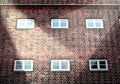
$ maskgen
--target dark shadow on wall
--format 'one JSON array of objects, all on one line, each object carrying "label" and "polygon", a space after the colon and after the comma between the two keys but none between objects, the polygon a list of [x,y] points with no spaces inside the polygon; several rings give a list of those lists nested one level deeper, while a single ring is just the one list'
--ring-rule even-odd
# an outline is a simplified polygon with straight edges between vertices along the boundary
[{"label": "dark shadow on wall", "polygon": [[[14,43],[9,33],[5,24],[7,21],[5,21],[5,18],[8,17],[9,17],[5,11],[4,16],[3,18],[3,15],[1,15],[1,10],[0,11],[0,84],[28,84],[30,83],[26,81],[26,76],[25,72],[14,72],[13,67],[14,69],[14,61],[15,59],[19,60],[18,58],[17,51],[15,47]],[[1,9],[1,6],[0,8]]]},{"label": "dark shadow on wall", "polygon": [[[87,65],[84,71],[79,73],[79,76],[76,76],[75,83],[73,84],[89,84],[87,83],[92,84],[119,84],[120,82],[120,28],[118,20],[117,19],[114,23],[114,24],[111,28],[110,26],[110,30],[109,32],[105,34],[105,36],[100,43],[95,51],[91,56],[89,59],[106,59],[108,61],[108,65],[109,71],[103,71],[101,72],[97,71],[91,72],[93,71],[89,71],[89,62],[87,62]],[[99,32],[100,34],[101,29]],[[92,47],[91,48],[92,50]]]},{"label": "dark shadow on wall", "polygon": [[[16,6],[17,9],[21,11],[21,12],[27,16],[27,18],[34,18],[35,20],[36,26],[39,27],[39,30],[37,31],[41,30],[47,34],[49,39],[49,37],[53,37],[54,41],[59,41],[60,44],[65,46],[66,48],[71,49],[78,47],[77,45],[81,46],[80,45],[80,41],[82,41],[84,38],[84,34],[86,34],[82,31],[85,31],[84,27],[80,28],[83,30],[81,31],[78,27],[78,25],[83,26],[79,24],[84,24],[81,22],[84,22],[84,19],[80,18],[82,19],[78,20],[79,17],[83,17],[81,16],[85,14],[83,13],[86,13],[86,11],[81,11],[79,15],[79,12],[76,11],[81,8],[85,9],[84,8],[84,6],[77,7],[75,6],[71,6],[69,9],[69,6],[45,6],[47,7],[41,6]],[[59,19],[57,18],[63,19],[61,18],[68,19],[69,21],[69,29],[51,29],[51,19]],[[72,23],[75,21],[77,20],[77,22],[76,23]],[[75,42],[77,39],[79,42]],[[76,16],[73,15],[75,14]],[[23,18],[25,17],[20,17]]]},{"label": "dark shadow on wall", "polygon": [[[98,46],[93,46],[93,48],[97,48],[93,54],[88,58],[93,59],[107,59],[108,61],[109,72],[91,72],[89,71],[88,60],[85,61],[87,61],[87,65],[83,71],[79,71],[80,73],[76,75],[75,80],[72,80],[76,82],[73,84],[88,84],[89,81],[89,84],[99,84],[110,83],[117,84],[115,83],[120,83],[120,64],[119,66],[120,60],[120,56],[119,58],[120,52],[119,53],[120,45],[119,47],[120,37],[120,28],[118,25],[118,21],[115,21],[115,23],[113,26],[113,28],[111,27],[110,31],[107,33]],[[71,51],[74,51],[74,48],[78,48],[78,51],[82,48],[82,44],[80,44],[81,40],[85,46],[87,44],[84,44],[85,37],[85,33],[83,33],[87,30],[85,28],[81,28],[82,31],[79,30],[78,27],[80,21],[76,21],[78,22],[74,24],[75,23],[70,22],[70,28],[69,30],[61,29],[51,29],[50,26],[50,22],[51,18],[65,18],[69,17],[69,19],[72,19],[73,22],[78,19],[72,18],[70,18],[69,14],[68,13],[76,11],[74,9],[78,10],[76,9],[78,8],[72,7],[72,9],[67,10],[67,6],[66,8],[62,7],[56,8],[58,7],[51,7],[51,11],[49,7],[19,7],[17,8],[21,10],[21,12],[28,16],[28,18],[35,18],[36,20],[36,25],[41,28],[39,29],[42,30],[49,35],[47,36],[49,37],[53,37],[55,41],[59,41],[59,43],[63,45],[68,49]],[[55,82],[59,82],[58,83],[62,80],[63,80],[64,83],[64,79],[62,79],[62,74],[64,73],[58,73],[61,77],[61,80],[55,80],[58,78],[53,78],[54,83]],[[49,73],[48,77],[49,79],[46,78],[46,82],[47,81],[53,80],[52,79]],[[95,31],[97,31],[102,34],[103,34],[101,29],[99,29]],[[66,77],[66,80],[71,80],[72,77]],[[79,55],[78,52],[77,52],[73,53]],[[84,22],[81,17],[81,23],[82,21]],[[26,11],[29,9],[31,11]],[[90,48],[92,49],[92,45]],[[55,76],[54,72],[53,75],[54,76]],[[75,13],[78,15],[77,12]],[[77,72],[77,71],[76,69],[75,72]],[[78,17],[80,17],[79,16],[75,16]],[[75,29],[70,29],[73,28]],[[69,76],[68,73],[67,75]],[[77,41],[78,39],[78,43]],[[95,43],[97,43],[96,41]],[[84,50],[83,52],[85,52]],[[69,81],[66,83],[68,83]],[[47,83],[49,84],[49,82]],[[60,11],[61,10],[63,11]],[[67,12],[64,12],[65,11]],[[92,50],[91,51],[92,53]]]},{"label": "dark shadow on wall", "polygon": [[[88,58],[93,59],[107,59],[108,61],[108,63],[109,71],[105,72],[91,72],[89,71],[88,60],[85,61],[87,61],[87,65],[85,69],[79,73],[75,78],[75,83],[73,84],[87,84],[89,81],[89,84],[99,84],[110,83],[117,84],[115,83],[120,83],[120,64],[120,51],[119,53],[120,46],[119,41],[120,43],[120,28],[118,25],[118,19],[110,29],[110,31],[106,33],[104,38],[102,40],[98,46],[91,46],[90,49],[98,47],[97,48],[93,54]],[[38,27],[41,26],[43,27],[40,27],[40,30],[42,30],[46,33],[47,33],[49,37],[52,37],[56,40],[54,41],[59,41],[59,43],[63,45],[68,49],[73,52],[74,48],[78,47],[79,50],[82,44],[79,44],[79,43],[84,40],[85,33],[83,31],[87,31],[85,29],[81,28],[82,31],[80,31],[79,30],[77,27],[77,25],[71,22],[70,28],[74,28],[75,29],[64,30],[66,29],[61,29],[55,30],[50,28],[50,19],[53,18],[63,18],[68,17],[71,19],[67,14],[67,13],[74,12],[76,8],[72,7],[74,8],[67,10],[67,6],[66,9],[62,7],[56,8],[58,7],[51,7],[51,11],[49,7],[48,8],[38,7],[25,7],[18,7],[22,12],[23,13],[29,17],[27,18],[35,18],[36,20],[36,24]],[[58,77],[59,81],[55,79],[58,79],[56,78],[52,78],[56,81],[53,82],[58,82],[58,83],[62,80],[64,81],[64,79],[62,79],[62,74],[64,73],[57,73],[61,76],[61,80]],[[49,81],[48,83],[53,79],[49,77],[51,77],[49,73],[49,76],[47,77],[51,79],[48,79],[46,77],[46,81]],[[103,34],[101,29],[98,29],[97,31],[102,34]],[[78,39],[82,40],[80,42],[79,40],[77,45],[76,40]],[[68,77],[68,79],[66,76],[66,80],[68,80],[72,78]],[[31,14],[30,11],[27,11],[27,9],[31,10]],[[77,37],[77,33],[78,34],[78,38]],[[55,74],[52,75],[55,76]],[[62,11],[59,10],[61,10],[62,8]],[[74,17],[73,20],[74,22]],[[27,12],[25,12],[26,10]],[[78,24],[80,24],[79,22]],[[96,41],[95,43],[97,43]],[[64,12],[65,11],[67,12]],[[91,51],[92,53],[92,50]],[[76,52],[75,53],[76,55]]]},{"label": "dark shadow on wall", "polygon": [[[42,39],[43,41],[40,40],[39,37],[41,38],[42,36],[38,36],[38,43],[39,42],[44,42],[45,39],[45,42],[48,42],[48,44],[45,44],[45,47],[52,48],[50,47],[49,46],[49,39],[47,38],[52,38],[54,39],[52,43],[54,43],[54,46],[52,46],[53,48],[57,46],[62,50],[61,47],[62,46],[66,46],[64,47],[68,49],[68,51],[72,51],[71,52],[77,47],[80,51],[79,47],[83,44],[80,44],[80,42],[83,38],[84,40],[84,27],[83,29],[82,27],[83,31],[79,31],[78,24],[80,24],[81,21],[76,22],[78,23],[73,24],[75,23],[71,23],[76,20],[77,17],[79,17],[78,14],[79,16],[78,12],[73,13],[74,11],[80,8],[78,7],[70,7],[72,8],[66,7],[43,7],[35,6],[37,7],[21,6],[23,7],[17,6],[19,7],[15,7],[19,10],[29,18],[34,18],[35,20],[36,26],[39,27],[38,31],[43,31],[43,38],[44,36],[44,33],[48,35],[46,36],[49,36]],[[50,55],[47,62],[45,62],[49,64],[44,65],[42,65],[44,64],[39,62],[41,61],[37,61],[39,65],[41,65],[40,69],[35,72],[37,72],[40,74],[36,75],[37,81],[41,80],[41,84],[59,84],[73,84],[74,80],[75,79],[73,74],[75,73],[73,69],[76,69],[73,67],[76,67],[76,59],[74,59],[74,57],[75,56],[78,55],[79,52],[72,52],[74,53],[75,53],[74,56],[73,56],[69,56],[69,55],[65,57],[63,53],[64,58],[71,58],[70,60],[74,60],[72,64],[73,66],[72,70],[72,74],[69,72],[51,72],[49,68],[49,72],[41,69],[45,67],[48,65],[48,67],[50,67],[49,61],[52,59],[56,59],[52,57],[54,57],[56,54],[56,58],[58,57],[57,53],[58,52],[54,51],[51,57],[51,59],[50,60]],[[70,25],[69,23],[70,28],[68,29],[51,29],[50,23],[51,19],[52,18],[68,18],[70,21]],[[73,14],[77,14],[76,16],[75,16],[76,18],[72,17],[73,16]],[[35,76],[31,79],[34,80],[35,80]],[[58,45],[56,44],[57,41],[60,44]],[[72,13],[71,17],[70,14],[69,13]],[[60,51],[56,49],[57,51],[62,52]],[[76,40],[78,41],[76,44]],[[41,52],[42,53],[40,49],[39,52]],[[42,76],[43,74],[44,76],[43,78]],[[85,12],[81,13],[84,14],[84,13]],[[64,59],[63,58],[59,58],[62,59]],[[20,17],[23,18],[25,17]],[[44,57],[46,57],[45,55]],[[82,18],[82,15],[81,16]],[[41,74],[42,72],[42,75]]]}]

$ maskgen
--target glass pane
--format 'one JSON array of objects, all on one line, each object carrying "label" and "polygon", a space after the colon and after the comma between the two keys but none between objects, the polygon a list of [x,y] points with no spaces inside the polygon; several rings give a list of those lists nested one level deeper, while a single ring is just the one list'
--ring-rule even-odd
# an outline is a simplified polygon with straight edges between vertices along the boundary
[{"label": "glass pane", "polygon": [[52,25],[53,23],[53,27],[59,27],[59,20],[53,20]]},{"label": "glass pane", "polygon": [[90,27],[94,27],[94,20],[90,19],[86,19],[86,23],[88,28]]},{"label": "glass pane", "polygon": [[106,62],[104,61],[99,61],[100,64],[106,64]]},{"label": "glass pane", "polygon": [[61,68],[64,69],[68,69],[68,61],[61,61]]},{"label": "glass pane", "polygon": [[33,28],[34,27],[33,23],[27,23],[27,28]]},{"label": "glass pane", "polygon": [[102,24],[100,22],[96,22],[95,25],[97,27],[102,27]]},{"label": "glass pane", "polygon": [[22,65],[22,61],[16,61],[16,65]]},{"label": "glass pane", "polygon": [[59,61],[53,61],[53,67],[52,65],[53,69],[59,69]]},{"label": "glass pane", "polygon": [[16,69],[22,69],[22,65],[16,65]]},{"label": "glass pane", "polygon": [[29,19],[28,21],[27,19],[27,27],[29,28],[33,28],[34,26],[34,20],[33,19]]},{"label": "glass pane", "polygon": [[31,61],[25,61],[25,65],[31,65]]},{"label": "glass pane", "polygon": [[25,23],[18,23],[18,26],[16,27],[20,28],[24,28],[25,27]]},{"label": "glass pane", "polygon": [[94,64],[97,65],[97,61],[91,61],[91,64],[94,65]]},{"label": "glass pane", "polygon": [[98,68],[97,65],[91,65],[92,70],[93,69],[97,69]]},{"label": "glass pane", "polygon": [[93,22],[89,22],[87,23],[88,27],[94,27],[94,26]]},{"label": "glass pane", "polygon": [[106,69],[106,65],[100,65],[100,69]]},{"label": "glass pane", "polygon": [[27,69],[31,69],[31,63],[32,65],[31,61],[25,61],[25,65],[24,68]]},{"label": "glass pane", "polygon": [[27,23],[33,23],[35,21],[32,19],[27,19]]},{"label": "glass pane", "polygon": [[61,20],[61,27],[67,27],[67,21],[65,20]]},{"label": "glass pane", "polygon": [[16,69],[22,69],[22,61],[16,61]]},{"label": "glass pane", "polygon": [[31,65],[25,65],[25,69],[31,69]]}]

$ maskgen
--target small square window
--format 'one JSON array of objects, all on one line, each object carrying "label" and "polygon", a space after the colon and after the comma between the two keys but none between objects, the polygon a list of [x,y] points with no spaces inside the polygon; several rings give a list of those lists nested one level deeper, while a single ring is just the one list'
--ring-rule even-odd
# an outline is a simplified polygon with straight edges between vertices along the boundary
[{"label": "small square window", "polygon": [[61,61],[61,69],[68,69],[69,63],[68,65],[68,61],[63,61],[65,60]]},{"label": "small square window", "polygon": [[102,60],[97,60],[93,59],[95,60],[89,60],[89,65],[90,71],[108,71],[108,67],[107,60],[101,59]]},{"label": "small square window", "polygon": [[86,19],[86,28],[103,28],[103,20],[101,19]]},{"label": "small square window", "polygon": [[15,60],[14,65],[14,71],[33,71],[33,60]]},{"label": "small square window", "polygon": [[68,19],[51,19],[51,28],[68,28]]},{"label": "small square window", "polygon": [[59,69],[60,62],[56,60],[54,61],[52,61],[53,66],[51,67],[54,69]]},{"label": "small square window", "polygon": [[70,71],[70,69],[69,60],[51,60],[51,71]]},{"label": "small square window", "polygon": [[17,19],[17,29],[30,29],[34,28],[35,24],[35,23],[34,19]]}]

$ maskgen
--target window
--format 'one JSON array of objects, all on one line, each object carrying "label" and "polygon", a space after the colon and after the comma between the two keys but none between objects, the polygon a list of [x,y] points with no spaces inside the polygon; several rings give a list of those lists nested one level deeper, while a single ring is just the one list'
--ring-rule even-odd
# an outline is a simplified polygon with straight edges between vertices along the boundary
[{"label": "window", "polygon": [[15,60],[14,65],[14,71],[33,71],[33,60]]},{"label": "window", "polygon": [[100,60],[89,60],[89,65],[90,71],[108,71],[108,67],[107,60],[102,59]]},{"label": "window", "polygon": [[70,67],[69,60],[51,60],[51,71],[70,71]]},{"label": "window", "polygon": [[51,28],[68,28],[68,19],[52,19],[51,22]]},{"label": "window", "polygon": [[89,28],[103,28],[103,20],[101,19],[86,19],[86,27]]},{"label": "window", "polygon": [[34,28],[34,24],[35,26],[34,21],[35,23],[34,19],[17,19],[17,29],[29,29]]}]

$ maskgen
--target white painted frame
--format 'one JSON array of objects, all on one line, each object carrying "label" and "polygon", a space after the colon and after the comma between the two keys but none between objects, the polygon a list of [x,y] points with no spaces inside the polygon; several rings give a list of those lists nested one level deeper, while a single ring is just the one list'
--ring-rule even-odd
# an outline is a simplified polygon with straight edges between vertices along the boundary
[{"label": "white painted frame", "polygon": [[[33,19],[17,19],[17,29],[33,29],[35,26],[35,20]],[[31,25],[28,25],[29,24]]]},{"label": "white painted frame", "polygon": [[[93,59],[89,60],[89,67],[90,71],[108,71],[108,65],[107,60],[103,59]],[[98,68],[97,69],[93,69],[92,66],[91,62],[93,61],[96,61],[97,62],[97,66]],[[100,67],[100,63],[98,62],[103,61],[105,62],[105,64],[106,68],[102,69]]]},{"label": "white painted frame", "polygon": [[[58,28],[62,29],[60,28],[66,28],[64,29],[68,28],[68,19],[51,19],[51,28],[56,29],[60,29]],[[65,27],[62,27],[61,24],[63,20],[65,21],[66,25]],[[55,23],[58,23],[58,26],[56,28],[54,25],[54,21],[58,21]]]},{"label": "white painted frame", "polygon": [[[86,28],[100,28],[104,28],[103,24],[103,20],[101,19],[86,19]],[[98,27],[96,26],[96,22],[100,23],[101,25]],[[92,23],[94,25],[91,27],[89,26],[89,23]]]},{"label": "white painted frame", "polygon": [[[68,60],[51,60],[51,71],[70,71],[70,61]],[[67,69],[62,69],[62,64],[61,66],[62,62],[62,61],[66,61],[68,64]],[[54,67],[53,62],[56,62],[54,61],[59,62],[59,67],[58,65],[59,69],[55,69],[54,70],[53,65]]]},{"label": "white painted frame", "polygon": [[[15,60],[14,63],[14,71],[33,71],[33,60]],[[27,61],[31,62],[31,68],[29,69],[25,69],[25,62],[27,62]],[[22,68],[20,69],[16,69],[17,64],[16,63],[17,61],[22,62]]]}]

